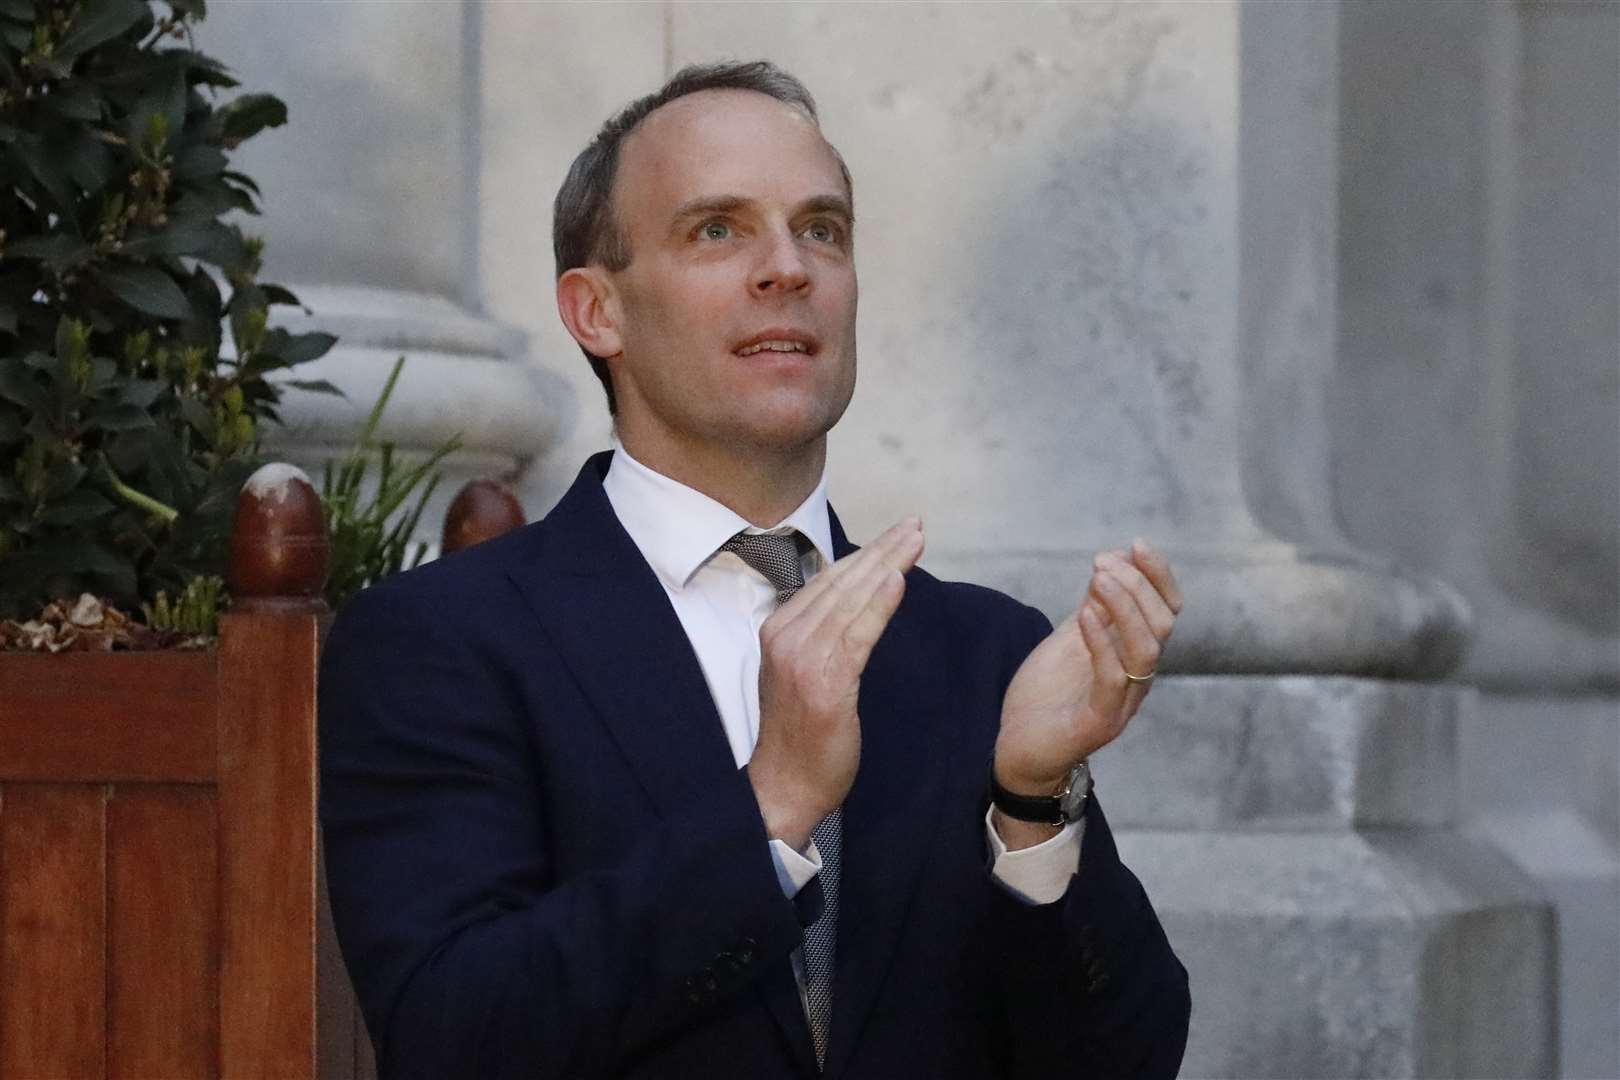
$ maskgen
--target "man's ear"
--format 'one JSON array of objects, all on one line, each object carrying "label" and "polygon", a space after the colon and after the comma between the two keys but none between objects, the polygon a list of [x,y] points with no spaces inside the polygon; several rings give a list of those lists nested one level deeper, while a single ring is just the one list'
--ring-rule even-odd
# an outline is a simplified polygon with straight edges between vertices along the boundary
[{"label": "man's ear", "polygon": [[580,345],[594,356],[609,358],[622,352],[622,340],[617,321],[617,310],[612,283],[600,267],[588,266],[569,269],[557,281],[557,300],[559,313],[569,332]]}]

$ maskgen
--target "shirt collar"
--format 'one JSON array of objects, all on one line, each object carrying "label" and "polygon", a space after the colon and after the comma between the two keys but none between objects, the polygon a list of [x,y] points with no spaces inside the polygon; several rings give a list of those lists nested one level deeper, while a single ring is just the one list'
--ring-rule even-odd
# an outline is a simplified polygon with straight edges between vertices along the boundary
[{"label": "shirt collar", "polygon": [[758,528],[709,496],[655,471],[635,459],[618,443],[602,486],[617,517],[653,570],[668,587],[679,591],[724,542],[740,531],[759,533],[796,529],[809,540],[826,566],[833,560],[825,471],[812,493],[789,515],[772,528]]}]

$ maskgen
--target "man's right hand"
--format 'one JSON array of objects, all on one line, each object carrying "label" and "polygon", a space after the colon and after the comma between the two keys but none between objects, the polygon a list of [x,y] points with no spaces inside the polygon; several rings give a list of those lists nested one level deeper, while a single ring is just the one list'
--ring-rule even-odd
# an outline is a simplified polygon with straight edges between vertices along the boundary
[{"label": "man's right hand", "polygon": [[924,549],[921,520],[908,517],[890,528],[872,544],[841,559],[817,575],[761,626],[760,732],[748,771],[769,836],[803,852],[817,823],[843,801],[853,783],[860,757],[860,725],[857,708],[860,679],[872,650],[899,604],[905,588],[904,573],[913,567]]}]

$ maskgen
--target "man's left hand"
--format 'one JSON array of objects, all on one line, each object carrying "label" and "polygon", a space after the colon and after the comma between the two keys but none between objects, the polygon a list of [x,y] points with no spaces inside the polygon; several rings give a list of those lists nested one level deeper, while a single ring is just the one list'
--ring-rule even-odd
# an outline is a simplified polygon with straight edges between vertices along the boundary
[{"label": "man's left hand", "polygon": [[1141,705],[1151,682],[1127,680],[1126,675],[1151,677],[1184,600],[1165,557],[1140,540],[1131,547],[1097,554],[1089,587],[1075,615],[1062,623],[1028,656],[1015,675],[1005,695],[994,761],[995,777],[1004,788],[1017,794],[1044,795],[1058,792],[1072,766],[1117,737]]}]

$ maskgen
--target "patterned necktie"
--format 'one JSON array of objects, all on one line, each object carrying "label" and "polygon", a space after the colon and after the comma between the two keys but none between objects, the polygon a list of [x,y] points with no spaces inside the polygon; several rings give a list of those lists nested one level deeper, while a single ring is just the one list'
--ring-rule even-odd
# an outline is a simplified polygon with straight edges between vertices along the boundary
[{"label": "patterned necktie", "polygon": [[[819,918],[806,929],[802,946],[807,1011],[818,1064],[823,1067],[830,1026],[840,879],[842,807],[833,809],[814,829],[812,836],[823,862],[819,877],[824,903]],[[733,552],[765,577],[776,588],[778,605],[787,603],[804,584],[797,533],[786,535],[737,533],[721,549]]]}]

